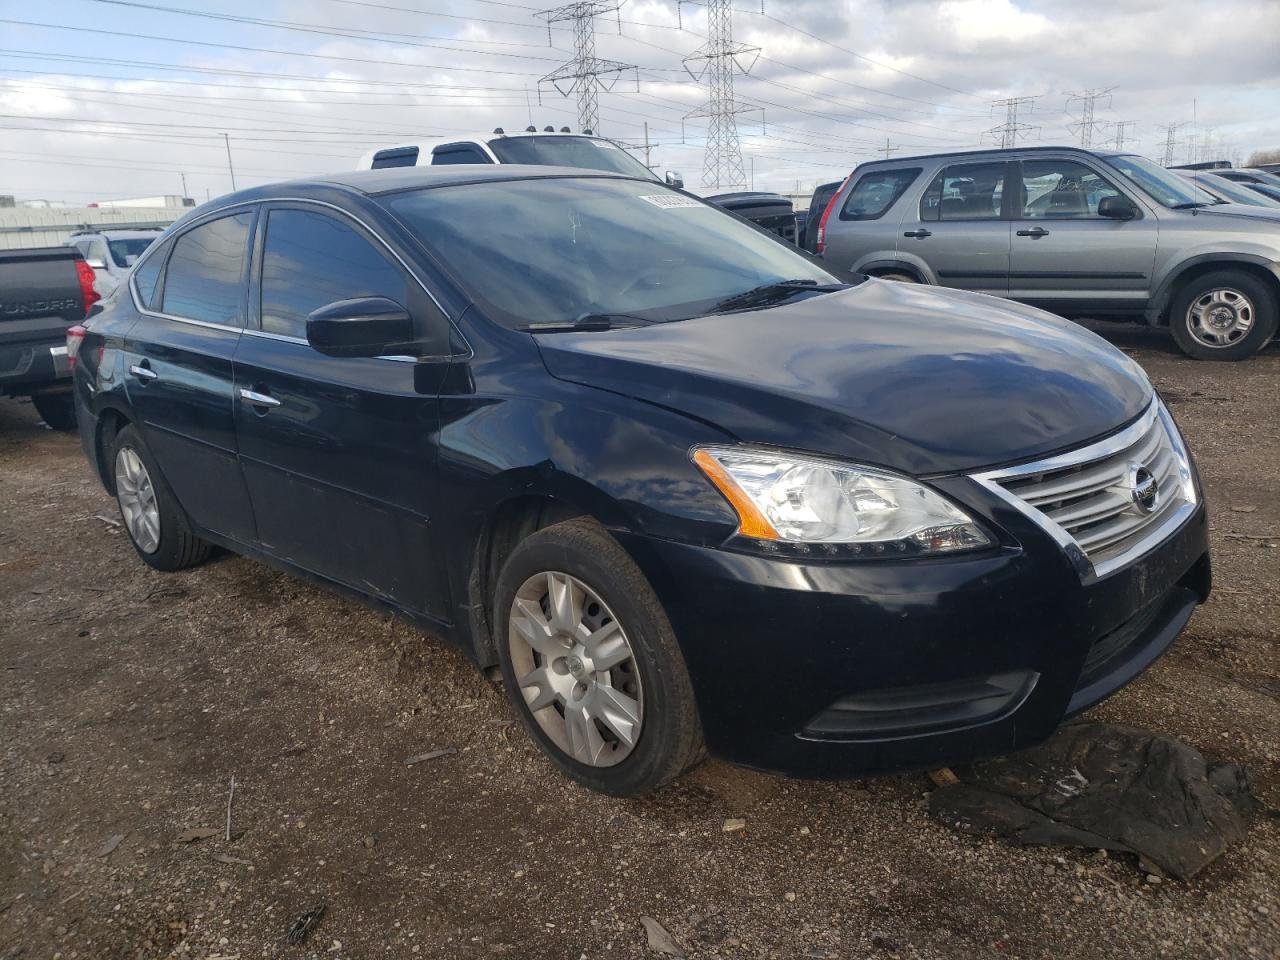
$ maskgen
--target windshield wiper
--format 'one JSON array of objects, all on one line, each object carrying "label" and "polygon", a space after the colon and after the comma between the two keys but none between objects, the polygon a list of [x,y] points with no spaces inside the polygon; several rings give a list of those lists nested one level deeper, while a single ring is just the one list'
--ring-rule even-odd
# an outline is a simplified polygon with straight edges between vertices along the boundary
[{"label": "windshield wiper", "polygon": [[819,284],[816,280],[806,279],[793,279],[767,283],[724,299],[715,304],[707,313],[712,314],[744,309],[780,302],[790,296],[800,292],[826,293],[846,289],[846,284]]},{"label": "windshield wiper", "polygon": [[1195,202],[1185,202],[1172,205],[1171,209],[1179,210],[1186,209],[1191,209],[1205,207],[1211,205],[1209,202],[1199,201]]},{"label": "windshield wiper", "polygon": [[595,332],[649,325],[653,322],[641,317],[618,313],[584,313],[572,321],[535,323],[518,328],[523,332],[536,333],[584,332]]}]

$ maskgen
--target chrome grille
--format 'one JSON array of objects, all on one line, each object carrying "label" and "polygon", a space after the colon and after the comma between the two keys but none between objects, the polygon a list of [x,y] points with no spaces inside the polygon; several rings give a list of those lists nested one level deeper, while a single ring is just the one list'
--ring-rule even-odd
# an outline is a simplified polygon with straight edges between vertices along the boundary
[{"label": "chrome grille", "polygon": [[[1172,419],[1157,399],[1136,423],[1106,440],[1048,459],[974,477],[1034,519],[1068,549],[1073,547],[1100,577],[1141,555],[1161,541],[1195,510],[1196,496],[1188,456]],[[1139,494],[1150,490],[1151,481],[1155,488],[1155,502],[1144,504]]]}]

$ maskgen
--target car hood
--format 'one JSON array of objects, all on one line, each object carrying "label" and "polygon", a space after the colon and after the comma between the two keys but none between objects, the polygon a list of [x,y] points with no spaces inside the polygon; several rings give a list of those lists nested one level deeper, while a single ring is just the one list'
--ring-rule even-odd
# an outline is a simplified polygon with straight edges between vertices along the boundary
[{"label": "car hood", "polygon": [[555,377],[635,397],[711,423],[742,441],[805,450],[921,475],[958,472],[1028,459],[1088,442],[1134,419],[1151,401],[1150,382],[1133,361],[1087,330],[1044,312],[990,296],[871,279],[849,289],[772,308],[606,332],[543,335],[537,338],[548,371]]},{"label": "car hood", "polygon": [[1222,216],[1234,218],[1243,217],[1266,220],[1275,223],[1280,223],[1280,208],[1272,208],[1232,203],[1226,203],[1207,207],[1197,208],[1194,213],[1198,216],[1208,216],[1217,217]]}]

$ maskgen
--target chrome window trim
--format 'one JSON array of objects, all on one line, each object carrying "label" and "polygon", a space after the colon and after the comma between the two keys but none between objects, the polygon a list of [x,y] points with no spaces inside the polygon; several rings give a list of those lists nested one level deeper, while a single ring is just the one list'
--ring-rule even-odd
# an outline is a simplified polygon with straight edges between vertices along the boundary
[{"label": "chrome window trim", "polygon": [[[298,344],[310,347],[309,341],[304,338],[245,328],[243,335],[289,343]],[[416,363],[418,358],[408,355],[384,355],[371,358],[372,359]]]},{"label": "chrome window trim", "polygon": [[1052,471],[1104,459],[1116,454],[1137,442],[1159,419],[1167,433],[1175,454],[1181,462],[1189,466],[1190,460],[1184,443],[1170,415],[1158,397],[1153,396],[1146,410],[1133,424],[1117,433],[1093,444],[1035,462],[969,475],[975,482],[1029,519],[1053,538],[1068,556],[1082,578],[1101,579],[1119,570],[1162,543],[1197,510],[1200,498],[1189,475],[1183,479],[1184,484],[1189,484],[1193,495],[1125,551],[1096,564],[1089,560],[1070,533],[1044,513],[1001,485],[1000,481],[1036,473]]},{"label": "chrome window trim", "polygon": [[[469,343],[431,290],[402,257],[366,222],[359,217],[333,204],[315,199],[295,197],[273,197],[238,202],[211,210],[186,224],[172,237],[177,238],[194,228],[237,208],[280,203],[309,204],[329,209],[355,222],[381,245],[424,292],[461,339],[465,349],[460,355],[464,356],[472,353]],[[149,258],[143,255],[130,271],[128,290],[135,309],[141,315],[215,329],[232,330],[245,334],[307,344],[305,339],[253,330],[245,325],[216,324],[154,311],[142,306],[135,284],[134,272]],[[416,362],[416,358],[404,356],[385,356],[372,359]],[[148,247],[148,254],[160,246],[158,242]]]}]

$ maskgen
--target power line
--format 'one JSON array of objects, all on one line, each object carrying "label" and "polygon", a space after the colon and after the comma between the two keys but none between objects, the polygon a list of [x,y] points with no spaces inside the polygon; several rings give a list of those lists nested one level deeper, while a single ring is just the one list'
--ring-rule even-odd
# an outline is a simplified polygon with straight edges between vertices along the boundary
[{"label": "power line", "polygon": [[1015,147],[1019,136],[1028,136],[1038,128],[1018,121],[1019,110],[1025,106],[1028,112],[1034,107],[1037,96],[1021,96],[992,101],[993,109],[1004,107],[1006,111],[1006,119],[1005,123],[986,131],[986,135],[999,142],[1000,147],[1004,149]]},{"label": "power line", "polygon": [[[746,186],[746,177],[736,116],[761,108],[735,101],[734,80],[737,72],[749,73],[761,53],[759,49],[732,40],[732,11],[729,0],[678,0],[678,10],[686,3],[705,3],[709,25],[707,41],[682,61],[691,76],[697,81],[706,75],[708,82],[708,98],[704,105],[686,114],[686,119],[705,118],[709,120],[702,179],[704,185],[718,188],[726,186]],[[699,65],[696,71],[690,64]]]},{"label": "power line", "polygon": [[534,15],[545,20],[549,31],[551,24],[569,21],[573,24],[575,57],[539,80],[539,102],[543,83],[550,83],[565,97],[577,95],[579,130],[599,132],[600,123],[598,97],[600,89],[611,90],[623,72],[636,71],[636,84],[639,89],[638,69],[635,65],[596,57],[595,18],[600,14],[618,11],[625,0],[578,0],[572,3],[538,12]]},{"label": "power line", "polygon": [[1066,102],[1066,108],[1069,110],[1073,102],[1079,102],[1081,106],[1081,120],[1068,126],[1076,131],[1082,148],[1090,148],[1093,143],[1094,135],[1105,122],[1095,120],[1095,107],[1098,101],[1105,99],[1109,105],[1112,99],[1111,94],[1115,87],[1089,89],[1076,93],[1070,93]]}]

